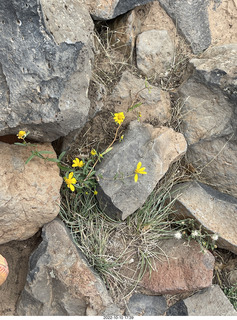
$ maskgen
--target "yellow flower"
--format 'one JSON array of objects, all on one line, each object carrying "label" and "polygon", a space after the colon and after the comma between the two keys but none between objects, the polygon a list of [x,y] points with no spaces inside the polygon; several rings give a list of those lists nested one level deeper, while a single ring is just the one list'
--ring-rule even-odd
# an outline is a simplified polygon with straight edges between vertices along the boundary
[{"label": "yellow flower", "polygon": [[112,119],[114,119],[116,123],[120,124],[124,121],[125,117],[123,112],[119,112],[121,113],[116,113],[114,114],[114,118]]},{"label": "yellow flower", "polygon": [[26,135],[26,132],[24,131],[19,131],[19,133],[17,135],[18,139],[23,139],[23,141]]},{"label": "yellow flower", "polygon": [[99,194],[98,193],[95,189],[94,194],[95,195]]},{"label": "yellow flower", "polygon": [[137,165],[137,167],[135,171],[134,181],[137,182],[138,180],[138,174],[146,174],[148,173],[144,171],[145,169],[145,167],[143,167],[141,168],[142,163],[140,161]]},{"label": "yellow flower", "polygon": [[84,162],[83,161],[78,159],[79,158],[75,158],[73,161],[73,163],[72,167],[79,167],[80,168],[84,166]]},{"label": "yellow flower", "polygon": [[96,150],[94,149],[91,150],[91,155],[94,156],[97,154]]},{"label": "yellow flower", "polygon": [[64,177],[65,183],[66,183],[68,188],[70,188],[71,191],[75,191],[74,183],[75,185],[77,182],[78,181],[74,178],[73,177],[73,172],[70,172],[68,178],[66,177]]}]

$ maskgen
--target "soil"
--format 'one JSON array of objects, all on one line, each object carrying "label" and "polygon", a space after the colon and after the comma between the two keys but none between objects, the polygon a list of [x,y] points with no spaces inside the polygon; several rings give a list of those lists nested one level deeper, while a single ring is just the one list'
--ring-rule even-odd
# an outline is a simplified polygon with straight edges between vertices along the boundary
[{"label": "soil", "polygon": [[41,241],[40,231],[32,237],[26,240],[22,241],[12,241],[8,243],[0,245],[0,254],[4,256],[8,263],[9,270],[9,274],[6,280],[0,287],[0,316],[16,315],[16,304],[21,292],[25,286],[28,269],[28,264],[29,258],[31,254],[38,246]]}]

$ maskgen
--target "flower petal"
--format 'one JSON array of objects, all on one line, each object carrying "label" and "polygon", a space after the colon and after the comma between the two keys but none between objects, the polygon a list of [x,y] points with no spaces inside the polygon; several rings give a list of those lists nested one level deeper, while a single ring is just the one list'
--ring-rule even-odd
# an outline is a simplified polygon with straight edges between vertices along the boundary
[{"label": "flower petal", "polygon": [[70,189],[71,191],[75,191],[75,189],[74,185],[70,184]]},{"label": "flower petal", "polygon": [[73,172],[70,172],[69,175],[69,177],[67,178],[72,179],[73,175]]},{"label": "flower petal", "polygon": [[135,182],[139,181],[138,180],[138,174],[135,174],[134,179]]},{"label": "flower petal", "polygon": [[141,167],[142,163],[140,162],[139,161],[137,165],[137,169],[138,171]]},{"label": "flower petal", "polygon": [[140,174],[147,174],[147,172],[143,171],[141,172],[138,173]]}]

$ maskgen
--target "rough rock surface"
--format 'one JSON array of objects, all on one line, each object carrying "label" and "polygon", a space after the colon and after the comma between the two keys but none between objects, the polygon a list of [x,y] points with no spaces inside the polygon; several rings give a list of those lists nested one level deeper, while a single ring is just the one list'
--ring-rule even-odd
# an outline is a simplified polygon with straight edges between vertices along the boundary
[{"label": "rough rock surface", "polygon": [[83,0],[83,2],[87,5],[92,16],[95,20],[109,20],[114,18],[129,11],[138,6],[143,5],[149,2],[154,1],[152,0]]},{"label": "rough rock surface", "polygon": [[[101,207],[108,215],[116,219],[124,219],[138,209],[146,200],[155,187],[158,182],[164,175],[172,163],[180,158],[186,151],[186,142],[182,134],[176,133],[173,129],[165,127],[155,128],[149,124],[142,124],[135,120],[130,123],[128,131],[124,135],[124,140],[114,146],[112,151],[107,154],[102,162],[96,168],[98,180],[98,192],[97,196]],[[145,167],[148,174],[140,175],[137,183],[134,182],[134,172],[139,162],[142,162],[142,167]]]},{"label": "rough rock surface", "polygon": [[[0,142],[0,161],[1,165],[0,174],[1,179],[0,190],[0,244],[13,240],[24,240],[35,234],[44,224],[53,220],[59,212],[60,196],[60,188],[62,183],[62,179],[59,175],[59,169],[55,162],[48,162],[38,158],[33,158],[26,166],[25,162],[31,154],[31,150],[35,147],[23,147],[15,145],[11,145]],[[48,156],[57,158],[50,144],[42,144],[37,146],[38,151],[50,151],[54,153]]]},{"label": "rough rock surface", "polygon": [[91,34],[94,26],[89,13],[76,1],[44,1],[30,0],[26,2],[22,0],[2,0],[0,11],[1,30],[0,35],[1,46],[0,53],[0,84],[2,93],[0,97],[0,135],[14,134],[19,130],[31,131],[30,137],[40,141],[52,141],[67,134],[74,129],[82,127],[87,119],[90,104],[87,96],[90,74],[90,61],[92,57],[92,43]]},{"label": "rough rock surface", "polygon": [[112,301],[102,281],[88,265],[73,242],[65,226],[58,218],[43,227],[42,234],[43,241],[30,257],[29,266],[29,271],[27,277],[27,282],[19,300],[17,311],[17,315],[38,316],[48,316],[59,315],[64,316],[68,315],[73,316],[98,315],[102,315],[108,306],[112,305]]},{"label": "rough rock surface", "polygon": [[[125,71],[122,76],[119,83],[118,83],[109,99],[108,103],[112,101],[115,106],[115,112],[124,112],[125,116],[124,124],[128,124],[132,120],[138,118],[138,113],[141,113],[140,121],[150,122],[155,125],[163,125],[170,121],[171,117],[171,105],[170,98],[168,93],[155,86],[149,85],[149,88],[145,88],[146,83],[143,79],[139,79],[128,71]],[[138,107],[137,107],[132,111],[127,112],[129,108],[137,104],[138,103],[143,103]]]},{"label": "rough rock surface", "polygon": [[180,87],[179,93],[184,103],[182,110],[182,130],[187,140],[189,146],[187,155],[189,160],[200,172],[207,183],[216,186],[221,191],[237,197],[237,164],[236,160],[237,156],[236,132],[237,128],[236,114],[237,92],[236,74],[237,70],[237,44],[230,44],[208,49],[199,59],[192,59],[190,63],[193,69],[191,77]]},{"label": "rough rock surface", "polygon": [[205,229],[211,233],[215,233],[219,235],[219,238],[217,242],[218,246],[233,252],[237,255],[237,241],[236,237],[237,223],[237,199],[231,196],[222,193],[204,184],[197,182],[189,182],[187,183],[182,183],[173,189],[174,197],[180,194],[174,205],[177,211],[177,215],[181,215],[185,217],[190,217],[196,219]]},{"label": "rough rock surface", "polygon": [[203,51],[208,48],[211,43],[211,36],[209,26],[208,16],[207,9],[208,2],[205,0],[190,0],[192,1],[182,0],[171,1],[169,0],[158,0],[162,7],[166,10],[169,15],[174,21],[180,31],[186,39],[190,45],[192,49],[193,53],[197,54]]},{"label": "rough rock surface", "polygon": [[175,48],[173,43],[167,31],[165,30],[149,30],[142,33],[138,35],[136,43],[136,58],[137,66],[147,77],[156,76],[160,76],[164,75],[171,66],[173,61]]},{"label": "rough rock surface", "polygon": [[188,316],[237,316],[237,312],[236,311],[228,299],[218,285],[214,285],[209,288],[201,291],[188,298],[183,301],[186,306],[188,311]]},{"label": "rough rock surface", "polygon": [[208,287],[212,284],[213,270],[215,261],[214,257],[209,251],[201,252],[199,244],[192,240],[189,245],[182,240],[165,240],[161,245],[162,250],[168,256],[154,261],[153,264],[154,270],[147,272],[139,284],[145,288],[157,294],[175,294],[197,290]]},{"label": "rough rock surface", "polygon": [[165,311],[166,311],[167,307],[166,299],[164,297],[160,296],[150,296],[139,293],[134,293],[131,297],[128,302],[126,311],[126,315],[131,316],[160,316],[164,315]]}]

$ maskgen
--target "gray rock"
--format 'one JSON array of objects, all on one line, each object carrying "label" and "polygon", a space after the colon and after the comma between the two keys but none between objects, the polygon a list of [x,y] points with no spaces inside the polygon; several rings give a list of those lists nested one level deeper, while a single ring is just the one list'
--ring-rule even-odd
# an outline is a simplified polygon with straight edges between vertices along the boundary
[{"label": "gray rock", "polygon": [[171,66],[173,61],[175,50],[174,45],[167,31],[165,30],[149,30],[145,31],[138,35],[136,43],[136,58],[137,66],[147,77],[156,76],[161,76],[165,74]]},{"label": "gray rock", "polygon": [[188,311],[186,306],[183,300],[180,300],[169,308],[166,313],[166,316],[188,316]]},{"label": "gray rock", "polygon": [[28,274],[26,284],[18,302],[17,311],[17,315],[36,316],[50,316],[57,315],[64,316],[68,315],[73,316],[84,316],[87,314],[102,315],[106,308],[112,304],[112,300],[108,294],[104,284],[97,274],[91,269],[74,243],[62,221],[56,219],[43,227],[42,234],[43,241],[30,257]]},{"label": "gray rock", "polygon": [[228,299],[218,285],[214,285],[209,288],[203,290],[184,300],[184,302],[187,308],[189,316],[237,316],[237,313],[232,305]]},{"label": "gray rock", "polygon": [[114,18],[131,10],[137,6],[143,5],[149,2],[154,1],[152,0],[101,0],[87,0],[86,3],[93,18],[93,19],[98,20],[109,20]]},{"label": "gray rock", "polygon": [[26,2],[22,0],[2,0],[0,11],[1,30],[0,35],[1,46],[0,53],[0,83],[1,87],[0,106],[0,135],[15,133],[21,129],[31,132],[30,138],[42,141],[52,141],[67,134],[74,129],[79,128],[86,122],[89,110],[89,102],[87,95],[90,73],[90,61],[92,57],[92,42],[91,35],[93,28],[93,22],[88,12],[78,3],[74,1],[67,5],[64,1],[44,1],[30,0]]},{"label": "gray rock", "polygon": [[171,1],[169,0],[158,0],[161,5],[166,11],[173,20],[175,24],[183,35],[190,45],[194,53],[197,54],[203,51],[208,48],[211,43],[211,35],[209,27],[207,8],[208,2],[205,0],[190,0],[192,1],[182,0]]},{"label": "gray rock", "polygon": [[237,241],[236,237],[237,223],[237,199],[231,196],[222,193],[204,184],[197,182],[189,182],[187,183],[182,183],[173,189],[173,197],[179,196],[178,197],[174,205],[178,213],[175,214],[196,219],[205,229],[211,233],[219,234],[219,238],[217,242],[218,246],[233,252],[237,255]]},{"label": "gray rock", "polygon": [[150,296],[138,293],[132,295],[132,296],[129,300],[125,314],[129,316],[160,316],[164,315],[165,311],[166,311],[167,307],[166,299],[162,296]]},{"label": "gray rock", "polygon": [[237,83],[235,77],[237,70],[237,44],[230,44],[211,48],[204,53],[200,59],[191,59],[192,74],[190,78],[179,88],[179,94],[184,103],[182,110],[182,130],[187,140],[189,146],[187,154],[188,159],[197,169],[203,179],[209,184],[216,186],[221,191],[237,197],[237,186],[236,182],[237,164],[236,160],[237,154],[236,131],[237,133],[236,101]]},{"label": "gray rock", "polygon": [[[129,130],[125,133],[123,142],[114,145],[113,150],[108,153],[100,164],[96,168],[98,180],[98,192],[97,196],[101,207],[107,214],[113,218],[123,220],[138,209],[146,200],[155,187],[158,182],[164,175],[172,163],[180,158],[186,151],[186,142],[182,134],[176,133],[173,129],[165,127],[155,128],[148,124],[142,124],[137,121],[132,121],[129,126]],[[145,167],[147,174],[140,175],[137,184],[134,180],[135,170],[139,162],[142,162],[142,167]]]}]

